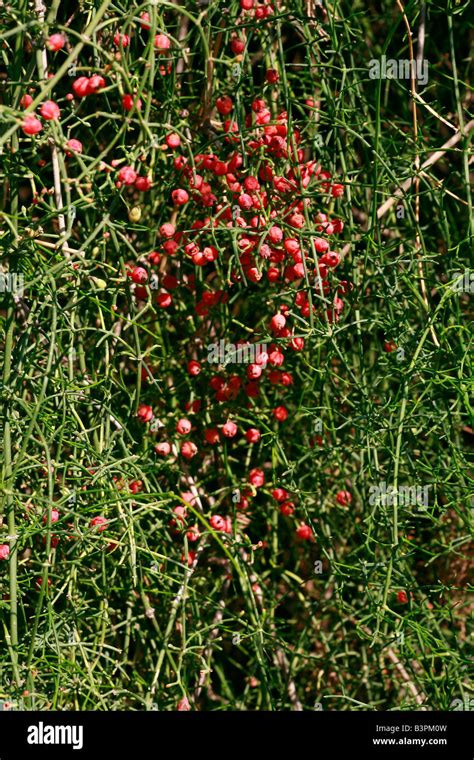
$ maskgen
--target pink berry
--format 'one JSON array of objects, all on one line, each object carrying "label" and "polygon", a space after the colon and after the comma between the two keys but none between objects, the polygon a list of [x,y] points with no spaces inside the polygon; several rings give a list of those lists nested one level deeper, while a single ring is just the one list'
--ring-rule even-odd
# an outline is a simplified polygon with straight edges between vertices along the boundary
[{"label": "pink berry", "polygon": [[134,169],[130,166],[123,166],[118,173],[118,180],[126,185],[133,185],[137,178],[137,174]]},{"label": "pink berry", "polygon": [[0,545],[0,560],[4,560],[8,559],[10,552],[10,548],[8,544],[4,544]]},{"label": "pink berry", "polygon": [[283,237],[283,231],[277,226],[272,226],[269,231],[269,235],[268,236],[271,241],[274,245],[278,244],[282,241]]},{"label": "pink berry", "polygon": [[237,425],[233,422],[229,420],[222,426],[222,434],[227,438],[234,438],[238,431],[238,429]]},{"label": "pink berry", "polygon": [[217,531],[224,531],[226,527],[226,522],[224,518],[222,516],[218,515],[213,515],[210,519],[210,524],[213,529]]},{"label": "pink berry", "polygon": [[67,141],[66,145],[69,150],[66,150],[67,155],[71,156],[73,152],[74,153],[82,153],[83,149],[82,143],[78,139],[72,138]]},{"label": "pink berry", "polygon": [[[59,513],[57,510],[53,509],[51,511],[51,523],[54,523],[58,521],[59,517]],[[48,515],[47,513],[43,515],[43,523],[46,524],[48,520]]]},{"label": "pink berry", "polygon": [[46,44],[49,50],[55,52],[61,49],[65,46],[66,40],[64,36],[59,33],[55,33],[50,36],[47,41]]},{"label": "pink berry", "polygon": [[24,94],[20,100],[20,106],[25,109],[33,102],[33,100],[32,96],[28,94]]},{"label": "pink berry", "polygon": [[50,100],[45,102],[41,105],[40,112],[41,116],[46,120],[58,120],[60,116],[60,110],[57,104],[54,101]]},{"label": "pink berry", "polygon": [[316,253],[321,254],[326,253],[329,249],[329,244],[327,240],[317,237],[319,238],[315,238],[314,242]]},{"label": "pink berry", "polygon": [[182,456],[186,459],[191,459],[196,455],[198,451],[197,447],[192,441],[187,441],[182,444],[180,451]]},{"label": "pink berry", "polygon": [[89,95],[96,93],[106,85],[106,81],[101,75],[95,74],[90,77],[87,82],[86,94]]},{"label": "pink berry", "polygon": [[163,53],[169,49],[171,44],[170,39],[166,35],[162,34],[157,34],[154,39],[154,45],[158,52]]},{"label": "pink berry", "polygon": [[240,195],[238,199],[238,203],[240,207],[244,210],[249,210],[253,205],[253,200],[251,196],[245,193],[241,195]]},{"label": "pink berry", "polygon": [[168,147],[172,149],[175,149],[179,147],[181,143],[181,140],[179,135],[175,133],[170,133],[172,134],[167,135],[165,139],[165,142]]},{"label": "pink berry", "polygon": [[149,30],[151,26],[151,22],[150,15],[148,12],[144,12],[140,14],[141,23],[140,21],[140,24],[141,28],[145,30]]},{"label": "pink berry", "polygon": [[114,36],[113,40],[115,45],[118,47],[121,45],[124,48],[128,47],[130,43],[130,36],[126,34],[122,34],[118,31],[117,31]]},{"label": "pink berry", "polygon": [[161,442],[155,445],[155,452],[160,456],[167,456],[170,454],[171,450],[171,445],[167,442]]},{"label": "pink berry", "polygon": [[27,135],[34,135],[38,133],[42,130],[42,125],[39,119],[36,118],[33,114],[29,114],[24,118],[21,126],[23,131]]},{"label": "pink berry", "polygon": [[176,231],[176,229],[173,224],[169,223],[165,223],[160,226],[160,233],[163,237],[167,238],[171,238],[175,235]]},{"label": "pink berry", "polygon": [[264,486],[265,479],[263,469],[255,468],[250,471],[249,476],[249,482],[256,488]]},{"label": "pink berry", "polygon": [[179,435],[185,435],[189,434],[192,428],[192,425],[190,421],[186,418],[182,418],[177,422],[176,429]]}]

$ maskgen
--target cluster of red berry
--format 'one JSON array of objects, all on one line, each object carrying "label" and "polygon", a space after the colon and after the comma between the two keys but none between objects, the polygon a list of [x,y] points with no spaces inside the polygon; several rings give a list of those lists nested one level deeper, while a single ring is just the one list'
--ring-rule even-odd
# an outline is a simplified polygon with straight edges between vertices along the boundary
[{"label": "cluster of red berry", "polygon": [[[190,399],[170,392],[168,408],[162,396],[155,405],[155,374],[164,377],[171,367],[145,362],[141,372],[143,402],[138,405],[137,419],[145,425],[165,479],[173,472],[178,485],[184,466],[192,468],[191,478],[201,483],[201,497],[212,505],[212,488],[227,489],[229,500],[224,514],[210,514],[209,525],[213,530],[233,534],[235,513],[246,512],[247,524],[251,524],[253,503],[260,492],[277,501],[281,515],[292,520],[298,515],[297,499],[281,486],[269,454],[275,434],[282,443],[295,432],[283,426],[296,413],[295,373],[298,355],[305,351],[315,320],[328,327],[339,320],[352,285],[335,271],[342,265],[337,240],[345,225],[333,208],[345,190],[311,154],[311,144],[304,139],[287,101],[283,110],[278,104],[283,97],[279,70],[265,69],[261,95],[248,99],[248,108],[233,97],[231,76],[225,92],[219,92],[208,115],[213,131],[212,150],[199,151],[188,127],[165,132],[162,148],[171,187],[158,232],[159,246],[126,265],[132,296],[139,309],[151,303],[168,335],[180,335],[184,319],[193,326],[176,344]],[[150,170],[143,176],[135,162],[113,157],[99,167],[114,176],[115,187],[126,202],[135,204],[129,215],[130,221],[146,220],[147,200],[141,193],[157,189],[159,183]],[[272,4],[241,0],[241,15],[229,46],[238,66],[246,52],[246,24],[273,15]],[[206,359],[205,335],[209,341],[223,338],[239,348],[260,349],[245,366],[221,364],[215,370]],[[70,104],[100,93],[111,84],[100,73],[76,78],[65,98]],[[185,535],[191,544],[200,538],[199,526],[187,524],[187,503],[195,497],[185,491],[169,522],[173,535]],[[20,103],[27,111],[21,124],[24,134],[32,137],[43,129],[42,121],[29,109],[34,99],[26,93]],[[38,110],[44,121],[58,121],[62,114],[56,102],[47,99]],[[142,99],[132,92],[121,96],[122,109],[129,114],[142,111]],[[160,57],[173,52],[170,37],[161,32],[154,37],[154,47]],[[83,153],[83,144],[77,137],[70,137],[60,146],[69,157]],[[294,526],[295,535],[301,540],[314,540],[313,528],[300,518]],[[112,42],[121,55],[131,45],[131,36],[116,29]],[[223,462],[231,450],[240,482],[229,482]],[[46,48],[56,53],[68,43],[63,34],[50,35]],[[337,494],[336,503],[347,507],[352,497],[344,489]],[[90,524],[103,532],[108,524],[106,517],[96,516]],[[166,59],[159,72],[164,76],[171,71],[172,59]],[[150,16],[141,14],[141,30],[150,30]],[[308,115],[316,108],[312,97],[304,99]],[[231,325],[240,324],[241,335],[230,334]]]}]

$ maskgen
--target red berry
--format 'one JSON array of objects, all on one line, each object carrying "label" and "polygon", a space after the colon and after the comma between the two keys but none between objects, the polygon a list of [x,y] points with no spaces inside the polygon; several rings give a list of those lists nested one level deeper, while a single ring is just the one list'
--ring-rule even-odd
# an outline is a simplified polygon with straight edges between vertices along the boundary
[{"label": "red berry", "polygon": [[232,52],[236,55],[239,55],[244,51],[245,47],[245,42],[242,40],[238,38],[233,38],[231,41],[231,48]]},{"label": "red berry", "polygon": [[105,531],[108,526],[108,522],[106,518],[102,516],[95,516],[90,522],[90,524],[92,528],[97,527],[98,531],[101,532]]},{"label": "red berry", "polygon": [[171,192],[172,199],[174,204],[178,206],[183,205],[187,203],[189,199],[189,195],[186,190],[182,189],[176,189]]},{"label": "red berry", "polygon": [[301,539],[307,541],[313,539],[313,532],[311,527],[304,523],[301,523],[298,527],[296,531],[297,537]]},{"label": "red berry", "polygon": [[149,422],[153,417],[153,411],[151,406],[145,405],[143,404],[139,406],[137,413],[137,418],[142,422]]},{"label": "red berry", "polygon": [[228,115],[233,109],[233,103],[232,99],[228,96],[220,96],[216,101],[216,105],[217,109],[221,115]]},{"label": "red berry", "polygon": [[200,374],[201,370],[201,366],[200,362],[194,360],[190,360],[187,365],[187,370],[190,376],[196,376]]},{"label": "red berry", "polygon": [[126,111],[130,111],[133,109],[134,105],[139,112],[142,106],[142,102],[139,98],[135,99],[132,95],[128,94],[124,94],[122,98],[122,106]]},{"label": "red berry", "polygon": [[289,415],[288,410],[283,406],[279,406],[273,409],[273,414],[275,418],[277,421],[282,422],[286,421]]},{"label": "red berry", "polygon": [[247,441],[252,444],[256,443],[260,440],[261,436],[261,434],[259,430],[255,428],[251,428],[246,431],[245,436]]},{"label": "red berry", "polygon": [[266,72],[265,77],[267,82],[271,84],[276,84],[279,80],[279,74],[277,70],[273,69],[268,69]]},{"label": "red berry", "polygon": [[137,284],[143,284],[147,282],[148,278],[148,273],[143,267],[137,266],[132,271],[130,274],[132,281]]},{"label": "red berry", "polygon": [[336,499],[337,503],[343,506],[347,506],[351,504],[352,500],[352,495],[346,490],[339,490],[336,495]]},{"label": "red berry", "polygon": [[283,314],[279,312],[272,317],[271,322],[271,328],[274,332],[278,332],[284,328],[286,324],[286,319]]},{"label": "red berry", "polygon": [[186,534],[188,541],[193,543],[199,540],[201,534],[198,525],[195,525],[190,527]]},{"label": "red berry", "polygon": [[168,293],[160,293],[157,297],[156,301],[158,305],[162,308],[167,308],[171,305],[172,301],[172,296]]},{"label": "red berry", "polygon": [[143,176],[138,176],[135,181],[134,185],[137,190],[141,192],[145,192],[149,190],[152,185],[152,181],[149,177]]},{"label": "red berry", "polygon": [[204,431],[204,437],[207,443],[214,445],[218,443],[219,441],[219,430],[216,428],[209,428]]},{"label": "red berry", "polygon": [[280,513],[285,516],[290,516],[294,513],[295,509],[294,503],[289,501],[284,501],[280,506]]},{"label": "red berry", "polygon": [[95,74],[88,79],[87,83],[87,87],[86,94],[89,95],[93,94],[97,92],[104,87],[105,87],[106,83],[105,79],[101,75]]},{"label": "red berry", "polygon": [[82,76],[75,80],[72,85],[73,90],[75,94],[79,97],[83,97],[88,94],[89,82],[89,78]]}]

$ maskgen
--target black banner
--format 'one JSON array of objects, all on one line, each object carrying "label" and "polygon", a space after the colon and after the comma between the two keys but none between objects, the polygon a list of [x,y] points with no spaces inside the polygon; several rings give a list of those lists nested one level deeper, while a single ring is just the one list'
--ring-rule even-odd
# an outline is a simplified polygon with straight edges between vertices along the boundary
[{"label": "black banner", "polygon": [[324,750],[336,753],[335,757],[351,757],[355,754],[372,758],[449,758],[453,760],[472,760],[474,751],[472,712],[306,712],[300,713],[232,712],[142,712],[40,712],[4,711],[0,714],[0,760],[20,760],[24,758],[69,757],[93,758],[104,751],[114,760],[120,760],[140,755],[158,757],[165,752],[168,756],[174,745],[177,756],[183,757],[183,753],[216,754],[216,750],[267,758],[275,751],[279,755],[293,745],[296,752],[305,751],[315,758]]}]

